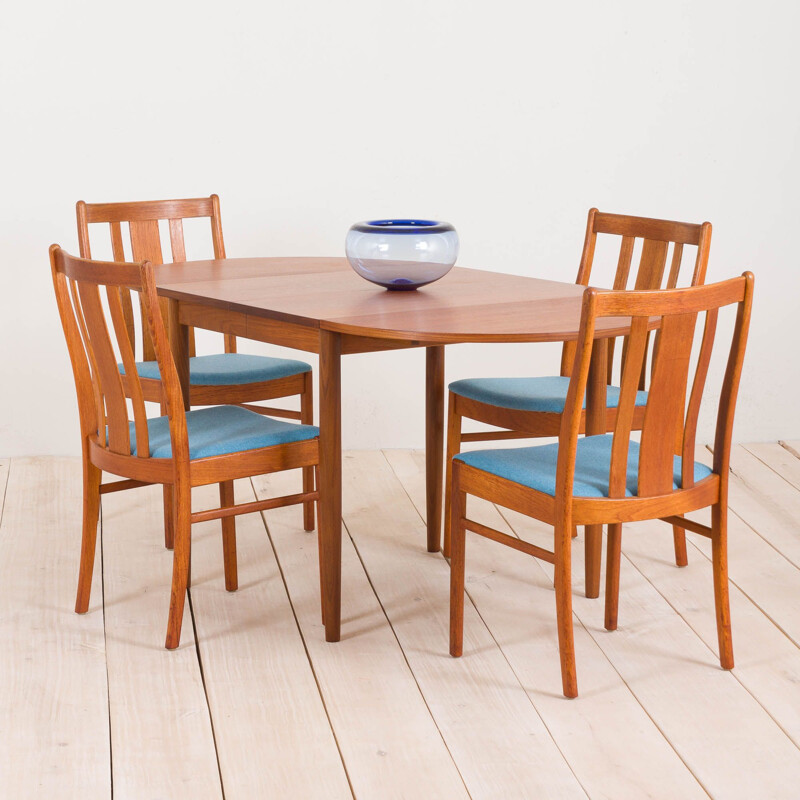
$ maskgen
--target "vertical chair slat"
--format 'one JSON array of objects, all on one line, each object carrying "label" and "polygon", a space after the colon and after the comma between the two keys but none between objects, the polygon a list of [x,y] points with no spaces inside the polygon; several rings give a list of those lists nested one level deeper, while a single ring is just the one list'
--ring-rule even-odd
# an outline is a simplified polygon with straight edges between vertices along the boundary
[{"label": "vertical chair slat", "polygon": [[665,241],[657,241],[644,239],[639,267],[634,288],[638,290],[656,290],[660,288],[662,283],[669,243]]},{"label": "vertical chair slat", "polygon": [[683,428],[686,390],[696,313],[666,314],[661,321],[659,349],[655,360],[651,385],[641,433],[638,491],[640,496],[663,494],[673,491],[673,460],[675,452],[675,444]]},{"label": "vertical chair slat", "polygon": [[[130,341],[135,353],[135,326],[132,301],[130,291],[127,287],[121,287],[122,308],[126,327]],[[121,262],[125,262],[124,248],[120,221],[113,221],[109,223],[113,257],[114,261]]]},{"label": "vertical chair slat", "polygon": [[[131,220],[129,224],[132,252],[134,261],[142,262],[146,260],[157,266],[163,264],[163,259],[158,219],[144,219],[142,220]],[[144,324],[142,328],[143,348],[143,357],[145,361],[155,361],[155,354],[149,330]],[[166,311],[166,301],[163,301],[164,309],[162,313]]]},{"label": "vertical chair slat", "polygon": [[[185,245],[183,230],[183,222],[181,218],[171,218],[169,222],[170,242],[173,262],[182,262],[186,261]],[[195,342],[194,327],[189,327],[189,356],[194,357],[196,353]],[[162,314],[169,314],[162,301]]]},{"label": "vertical chair slat", "polygon": [[169,228],[171,249],[173,262],[184,262],[186,259],[182,219],[178,218],[169,220]]},{"label": "vertical chair slat", "polygon": [[[661,288],[666,264],[669,242],[665,241],[644,239],[639,268],[634,288],[638,290],[657,290]],[[642,369],[639,381],[639,390],[645,390],[647,383],[647,363],[645,359],[642,364]],[[648,350],[650,336],[648,336]]]},{"label": "vertical chair slat", "polygon": [[706,316],[702,341],[697,363],[686,415],[682,445],[680,449],[682,460],[682,469],[681,482],[682,488],[690,488],[694,483],[695,441],[699,411],[713,347],[719,310],[714,309],[707,312]]},{"label": "vertical chair slat", "polygon": [[148,458],[150,454],[149,447],[149,436],[145,406],[141,384],[135,362],[134,354],[127,333],[121,298],[121,288],[108,285],[107,292],[109,309],[120,353],[125,371],[127,385],[133,411],[136,437],[136,457]]},{"label": "vertical chair slat", "polygon": [[[635,238],[631,236],[623,236],[621,240],[620,250],[618,260],[613,286],[614,290],[623,290],[627,287],[635,242]],[[616,337],[609,340],[608,347],[608,361],[607,380],[609,384],[613,383],[614,355],[617,340]],[[623,337],[623,355],[625,351],[625,337]]]},{"label": "vertical chair slat", "polygon": [[665,289],[676,289],[682,263],[683,245],[681,242],[674,243],[670,269]]},{"label": "vertical chair slat", "polygon": [[99,373],[94,353],[89,340],[89,336],[78,293],[77,284],[73,281],[69,281],[73,312],[83,344],[84,351],[88,359],[90,367],[89,371],[90,379],[95,400],[97,430],[99,435],[104,429],[106,424],[105,403],[99,378]]},{"label": "vertical chair slat", "polygon": [[609,497],[625,497],[626,479],[629,445],[637,394],[640,365],[646,356],[648,319],[643,317],[632,318],[628,343],[627,356],[621,379],[618,406],[613,435],[609,482]]},{"label": "vertical chair slat", "polygon": [[[102,394],[105,400],[108,443],[109,449],[120,454],[130,454],[130,437],[126,399],[121,377],[106,322],[98,287],[87,283],[79,283],[78,292],[88,333],[90,349],[94,352]],[[103,434],[102,428],[99,433],[102,440]]]}]

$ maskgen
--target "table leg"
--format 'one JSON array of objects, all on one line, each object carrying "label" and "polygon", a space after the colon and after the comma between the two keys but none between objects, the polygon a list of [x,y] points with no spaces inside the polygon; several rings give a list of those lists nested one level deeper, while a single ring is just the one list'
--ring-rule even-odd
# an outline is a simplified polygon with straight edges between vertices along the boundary
[{"label": "table leg", "polygon": [[318,524],[322,610],[326,641],[335,642],[340,640],[341,589],[342,483],[341,412],[341,334],[320,329],[319,389],[320,405],[320,448]]},{"label": "table leg", "polygon": [[[595,339],[593,344],[587,388],[586,413],[586,423],[585,430],[587,435],[606,433],[606,400],[608,339]],[[597,598],[599,594],[602,552],[602,525],[587,525],[585,529],[585,594],[587,598]]]},{"label": "table leg", "polygon": [[444,405],[444,346],[426,347],[426,508],[427,530],[427,551],[437,553],[440,549],[440,541],[442,506]]}]

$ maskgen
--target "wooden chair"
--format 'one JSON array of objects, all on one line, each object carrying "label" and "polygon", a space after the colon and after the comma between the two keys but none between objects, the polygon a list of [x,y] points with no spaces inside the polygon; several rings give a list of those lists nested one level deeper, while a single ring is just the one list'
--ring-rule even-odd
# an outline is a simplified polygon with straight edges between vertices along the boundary
[{"label": "wooden chair", "polygon": [[[237,589],[235,527],[226,524],[239,514],[318,500],[315,491],[234,506],[232,486],[235,479],[279,470],[315,467],[318,463],[318,429],[312,426],[276,420],[232,404],[186,411],[154,284],[154,267],[148,262],[137,264],[92,261],[73,257],[54,244],[50,250],[52,277],[77,389],[83,457],[83,531],[76,611],[82,614],[88,610],[101,494],[158,483],[172,487],[174,528],[173,575],[166,648],[178,647],[190,567],[191,523],[212,519],[223,520],[223,552],[226,590]],[[140,295],[145,322],[161,378],[165,416],[148,419],[145,412],[145,390],[137,372],[125,314],[124,292],[135,291]],[[219,482],[221,509],[191,513],[191,487]],[[101,484],[102,470],[121,476],[123,480]],[[125,382],[117,364],[122,360],[127,378]],[[131,420],[126,395],[130,398]]]},{"label": "wooden chair", "polygon": [[[526,378],[486,378],[459,380],[449,385],[443,553],[449,557],[451,463],[453,456],[460,451],[462,442],[558,436],[575,348],[575,342],[567,342],[562,349],[561,376]],[[672,289],[678,286],[686,246],[697,247],[691,278],[691,286],[704,283],[711,238],[711,223],[693,224],[605,213],[593,208],[589,211],[584,244],[576,284],[588,286],[591,278],[598,233],[619,236],[621,240],[613,289],[624,290],[630,282],[632,259],[637,238],[642,240],[640,263],[633,276],[633,288],[639,290]],[[601,530],[590,526],[586,532],[586,597],[597,597],[599,593]],[[625,353],[626,343],[616,349],[612,339],[608,352],[606,430],[613,430],[619,389],[614,384],[615,369],[614,351]],[[676,562],[680,567],[688,564],[684,531],[676,527],[674,531]],[[462,433],[462,420],[464,416],[504,430],[472,433]],[[640,429],[646,393],[638,396],[633,423],[634,430]],[[646,369],[640,377],[640,390],[646,389]],[[670,244],[672,248],[669,272],[666,267]]]},{"label": "wooden chair", "polygon": [[[305,424],[313,424],[313,377],[310,365],[303,361],[237,353],[236,337],[226,333],[224,354],[196,356],[194,332],[190,327],[190,405],[195,406],[226,404],[242,405],[258,413],[298,420]],[[214,259],[225,259],[225,252],[218,195],[205,198],[157,201],[90,204],[80,201],[76,205],[80,256],[91,259],[89,224],[108,224],[114,261],[124,262],[123,223],[128,227],[132,261],[147,261],[157,266],[163,263],[159,221],[168,221],[172,262],[186,261],[183,221],[190,218],[206,218],[210,220]],[[144,400],[161,402],[161,388],[153,344],[147,326],[142,322],[141,352],[143,360],[136,363]],[[129,292],[123,287],[121,301],[128,335],[133,347],[136,339],[133,307]],[[299,411],[248,404],[299,394],[300,402]],[[165,544],[172,547],[170,486],[165,486]],[[304,503],[304,527],[308,532],[314,528],[314,503]],[[313,491],[313,468],[303,469],[303,492]],[[166,301],[161,300],[162,313],[166,319]],[[128,379],[126,375],[123,379],[128,396]]]},{"label": "wooden chair", "polygon": [[[727,494],[732,425],[751,312],[753,276],[747,272],[741,277],[708,286],[662,291],[600,291],[588,288],[584,294],[581,325],[557,444],[521,448],[479,451],[458,455],[453,462],[452,476],[450,653],[458,657],[462,652],[466,529],[550,562],[555,566],[556,611],[564,696],[577,697],[571,602],[571,533],[573,524],[608,524],[605,625],[610,631],[617,627],[621,523],[657,518],[711,538],[716,612],[721,667],[733,668],[727,570]],[[579,437],[595,324],[599,318],[616,316],[632,318],[613,433]],[[694,461],[698,415],[715,334],[719,308],[734,304],[739,305],[719,403],[712,469]],[[554,551],[548,551],[472,521],[466,517],[466,498],[469,493],[549,523],[554,526]],[[647,351],[648,327],[660,322],[658,346],[655,351],[651,383],[643,413],[640,444],[631,439],[641,372]],[[704,315],[704,330],[695,367],[690,370],[693,340],[699,315]],[[711,527],[686,519],[683,514],[711,506]],[[689,404],[684,401],[690,385]]]}]

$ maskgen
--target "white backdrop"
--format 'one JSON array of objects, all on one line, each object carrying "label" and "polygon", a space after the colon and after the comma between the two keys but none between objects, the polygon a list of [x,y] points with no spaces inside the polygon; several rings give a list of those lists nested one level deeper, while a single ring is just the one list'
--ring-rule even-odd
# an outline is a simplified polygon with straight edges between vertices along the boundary
[{"label": "white backdrop", "polygon": [[[50,284],[46,247],[53,242],[77,252],[73,203],[197,196],[220,193],[228,256],[342,253],[346,228],[355,220],[405,214],[447,219],[461,236],[461,265],[574,281],[588,208],[692,221],[710,220],[714,226],[708,281],[753,269],[756,274],[756,308],[736,427],[738,440],[799,439],[797,337],[800,105],[797,91],[800,63],[795,38],[800,16],[797,3],[627,2],[534,3],[437,0],[257,3],[81,2],[20,2],[4,10],[0,56],[2,289],[0,295],[0,456],[78,452],[73,385]],[[419,446],[423,443],[423,352],[347,357],[344,367],[344,438],[346,447]],[[447,377],[552,373],[558,362],[557,346],[461,346],[447,350]],[[277,352],[257,343],[241,349]]]}]

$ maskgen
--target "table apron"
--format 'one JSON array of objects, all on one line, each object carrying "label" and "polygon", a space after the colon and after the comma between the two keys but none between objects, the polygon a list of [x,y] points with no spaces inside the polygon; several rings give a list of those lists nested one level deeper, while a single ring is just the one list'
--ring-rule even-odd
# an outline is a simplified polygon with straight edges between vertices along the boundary
[{"label": "table apron", "polygon": [[[312,326],[247,314],[241,311],[216,307],[185,301],[172,301],[178,303],[180,324],[200,329],[204,329],[308,352],[320,353],[320,328]],[[342,355],[432,346],[438,343],[410,340],[396,340],[346,334],[341,334],[341,351]]]}]

